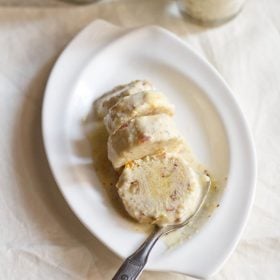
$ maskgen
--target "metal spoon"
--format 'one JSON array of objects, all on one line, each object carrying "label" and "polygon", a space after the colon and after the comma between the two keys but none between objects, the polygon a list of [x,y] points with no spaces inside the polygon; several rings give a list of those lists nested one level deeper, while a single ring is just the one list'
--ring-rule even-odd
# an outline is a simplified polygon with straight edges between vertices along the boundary
[{"label": "metal spoon", "polygon": [[143,270],[147,262],[150,253],[155,244],[159,238],[186,225],[190,222],[192,218],[196,216],[201,209],[205,202],[211,185],[211,181],[209,177],[209,181],[207,183],[206,190],[202,198],[200,203],[194,213],[186,219],[183,223],[172,225],[168,225],[164,227],[160,227],[156,226],[155,230],[154,230],[142,245],[131,255],[125,260],[115,275],[111,280],[134,280],[138,278]]}]

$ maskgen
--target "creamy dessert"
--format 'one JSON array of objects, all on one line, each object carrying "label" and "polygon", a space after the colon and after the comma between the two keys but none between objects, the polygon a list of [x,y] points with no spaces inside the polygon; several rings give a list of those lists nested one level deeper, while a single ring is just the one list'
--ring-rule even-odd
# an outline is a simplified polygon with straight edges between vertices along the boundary
[{"label": "creamy dessert", "polygon": [[118,192],[128,213],[134,218],[142,223],[152,223],[161,226],[180,223],[187,219],[191,215],[193,214],[203,195],[203,187],[209,181],[209,177],[203,174],[197,174],[183,158],[176,154],[171,154],[163,153],[156,155],[149,156],[126,164],[117,184]]},{"label": "creamy dessert", "polygon": [[158,115],[143,116],[133,119],[121,127],[113,134],[109,136],[108,143],[108,157],[111,161],[114,167],[115,168],[119,168],[128,162],[161,152],[170,152],[178,150],[182,146],[184,142],[177,129],[171,117],[165,114],[156,114]]},{"label": "creamy dessert", "polygon": [[157,114],[164,113],[168,115],[172,116],[174,112],[174,106],[169,103],[167,99],[162,93],[154,91],[142,91],[129,96],[124,97],[118,102],[110,108],[107,114],[104,119],[104,123],[109,133],[114,134],[119,128],[127,123],[131,120],[137,117]]},{"label": "creamy dessert", "polygon": [[136,80],[127,84],[119,86],[116,87],[106,94],[104,95],[95,102],[95,108],[97,115],[100,119],[104,118],[110,108],[115,105],[118,101],[122,99],[123,97],[132,95],[138,92],[144,91],[147,90],[152,90],[153,86],[148,81]]},{"label": "creamy dessert", "polygon": [[156,224],[162,226],[181,223],[194,213],[200,203],[205,187],[209,181],[209,176],[195,165],[191,153],[177,128],[173,118],[174,108],[163,94],[155,90],[151,82],[138,80],[115,88],[95,102],[95,107],[98,117],[102,119],[109,134],[107,142],[107,155],[114,168],[120,175],[116,185],[119,196],[128,214],[140,223]]}]

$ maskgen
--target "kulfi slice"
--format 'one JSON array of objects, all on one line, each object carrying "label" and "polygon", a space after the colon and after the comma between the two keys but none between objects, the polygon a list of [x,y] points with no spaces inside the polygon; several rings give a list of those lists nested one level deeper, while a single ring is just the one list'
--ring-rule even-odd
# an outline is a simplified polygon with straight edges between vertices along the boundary
[{"label": "kulfi slice", "polygon": [[158,115],[143,116],[133,119],[118,129],[115,133],[110,135],[108,139],[108,157],[116,170],[128,162],[150,155],[165,151],[168,152],[177,151],[183,145],[184,141],[178,131],[172,118],[165,114],[156,114]]},{"label": "kulfi slice", "polygon": [[116,87],[106,94],[97,99],[94,104],[96,113],[99,118],[103,119],[108,112],[110,108],[116,104],[119,100],[126,96],[129,96],[135,94],[135,93],[147,90],[152,90],[153,88],[152,84],[149,82],[145,80],[136,80],[127,84],[118,86]]},{"label": "kulfi slice", "polygon": [[163,113],[167,114],[171,116],[174,114],[174,106],[169,103],[167,99],[162,93],[154,91],[142,91],[129,96],[124,97],[112,107],[110,108],[108,113],[104,119],[104,123],[109,133],[112,134],[116,132],[121,126],[126,124],[127,122],[136,117],[142,116],[153,115]]},{"label": "kulfi slice", "polygon": [[184,221],[195,212],[203,196],[209,177],[204,174],[199,174],[195,172],[187,162],[177,154],[172,154],[164,153],[146,157],[129,163],[124,168],[117,184],[118,193],[122,201],[125,208],[129,215],[141,223],[149,223],[156,224],[160,226],[164,226],[170,224],[177,224]]}]

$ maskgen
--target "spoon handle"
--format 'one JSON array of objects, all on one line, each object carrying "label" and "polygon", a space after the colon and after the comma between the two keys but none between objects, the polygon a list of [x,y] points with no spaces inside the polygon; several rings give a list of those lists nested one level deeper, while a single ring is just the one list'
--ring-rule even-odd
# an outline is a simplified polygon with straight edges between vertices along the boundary
[{"label": "spoon handle", "polygon": [[156,228],[149,236],[143,244],[130,256],[125,260],[115,275],[112,279],[113,280],[136,280],[143,270],[147,262],[150,253],[155,244],[164,232],[163,228],[156,227]]}]

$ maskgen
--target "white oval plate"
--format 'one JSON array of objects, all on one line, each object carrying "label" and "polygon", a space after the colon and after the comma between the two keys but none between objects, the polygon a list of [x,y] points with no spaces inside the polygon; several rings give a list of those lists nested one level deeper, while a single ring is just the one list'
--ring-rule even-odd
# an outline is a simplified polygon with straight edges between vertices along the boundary
[{"label": "white oval plate", "polygon": [[218,270],[236,246],[246,222],[253,198],[256,172],[255,158],[252,140],[245,121],[227,85],[213,67],[201,58],[178,38],[171,33],[159,27],[152,26],[135,30],[115,40],[95,56],[78,76],[69,77],[69,88],[60,91],[59,79],[66,79],[62,65],[56,66],[47,87],[43,108],[43,135],[46,151],[51,168],[62,193],[74,212],[88,229],[100,240],[119,256],[125,258],[139,246],[145,238],[145,234],[132,230],[127,221],[114,210],[102,188],[92,167],[91,152],[90,146],[85,136],[82,121],[92,108],[93,101],[103,93],[115,86],[136,79],[149,79],[161,90],[166,93],[171,102],[176,106],[176,121],[180,130],[189,143],[200,162],[207,166],[220,182],[225,182],[224,178],[228,177],[219,209],[194,237],[172,250],[168,250],[163,242],[159,242],[154,250],[147,267],[151,270],[173,271],[203,278],[210,276]]}]

